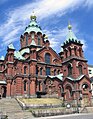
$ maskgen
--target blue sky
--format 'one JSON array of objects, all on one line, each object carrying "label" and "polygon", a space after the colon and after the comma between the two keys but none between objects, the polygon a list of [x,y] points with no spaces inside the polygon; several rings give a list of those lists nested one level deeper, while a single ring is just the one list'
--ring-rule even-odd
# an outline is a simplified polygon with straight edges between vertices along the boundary
[{"label": "blue sky", "polygon": [[24,33],[25,28],[28,24],[30,20],[30,17],[33,11],[34,11],[37,17],[38,24],[41,26],[43,33],[47,34],[52,47],[56,52],[59,52],[61,48],[60,49],[61,44],[65,41],[68,30],[67,28],[68,22],[69,21],[70,21],[72,25],[72,29],[75,34],[80,41],[84,44],[83,46],[85,58],[88,60],[88,64],[89,64],[93,65],[93,20],[93,0],[48,0],[0,0],[0,42],[1,40],[0,47],[0,56],[4,55],[4,57],[6,53],[7,45],[12,42],[17,50],[20,48],[20,35]]}]

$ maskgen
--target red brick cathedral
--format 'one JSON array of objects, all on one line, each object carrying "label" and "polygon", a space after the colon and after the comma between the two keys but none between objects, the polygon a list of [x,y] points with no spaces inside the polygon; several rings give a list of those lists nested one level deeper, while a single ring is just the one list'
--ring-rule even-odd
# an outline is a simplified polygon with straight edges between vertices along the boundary
[{"label": "red brick cathedral", "polygon": [[22,36],[21,34],[20,41],[21,47],[19,51],[16,51],[13,45],[14,44],[9,44],[7,48],[7,52],[5,57],[2,56],[0,60],[0,95],[3,97],[14,97],[19,96],[36,97],[37,95],[54,96],[63,97],[63,99],[67,101],[69,100],[73,100],[77,98],[86,98],[90,99],[91,95],[90,85],[90,81],[88,73],[88,68],[87,61],[84,57],[82,48],[82,44],[77,38],[73,32],[72,29],[71,25],[68,26],[68,34],[62,46],[62,51],[58,54],[50,47],[50,43],[48,39],[45,34],[42,33],[42,31],[41,27],[37,24],[36,17],[35,15],[31,15],[31,20],[29,24],[26,28],[23,34]]}]

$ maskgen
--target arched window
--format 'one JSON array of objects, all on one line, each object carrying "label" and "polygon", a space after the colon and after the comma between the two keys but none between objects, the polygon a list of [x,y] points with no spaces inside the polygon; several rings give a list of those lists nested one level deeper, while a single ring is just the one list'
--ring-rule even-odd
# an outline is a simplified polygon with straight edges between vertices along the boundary
[{"label": "arched window", "polygon": [[38,36],[38,45],[42,45],[40,43],[40,36]]},{"label": "arched window", "polygon": [[68,66],[68,76],[72,75],[72,68],[70,63]]},{"label": "arched window", "polygon": [[28,73],[27,72],[27,68],[28,67],[24,66],[24,74]]},{"label": "arched window", "polygon": [[45,55],[45,63],[51,64],[50,63],[50,55],[51,54],[47,53]]},{"label": "arched window", "polygon": [[79,65],[79,73],[82,74],[82,65]]},{"label": "arched window", "polygon": [[72,96],[73,95],[71,86],[67,86],[66,88],[68,95],[67,93],[67,98],[71,98]]},{"label": "arched window", "polygon": [[26,81],[24,81],[24,91],[26,91]]}]

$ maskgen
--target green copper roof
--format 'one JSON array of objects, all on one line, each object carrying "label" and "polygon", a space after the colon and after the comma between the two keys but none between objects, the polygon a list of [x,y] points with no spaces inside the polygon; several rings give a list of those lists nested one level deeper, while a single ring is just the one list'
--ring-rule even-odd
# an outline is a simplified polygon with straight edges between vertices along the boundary
[{"label": "green copper roof", "polygon": [[14,53],[14,57],[17,59],[21,60],[25,60],[25,59],[21,54],[19,51],[15,51]]},{"label": "green copper roof", "polygon": [[26,49],[22,49],[20,52],[22,56],[24,53],[30,53],[30,52],[29,48],[24,48]]},{"label": "green copper roof", "polygon": [[81,80],[84,76],[85,75],[80,75],[79,77],[75,79],[71,77],[66,77],[69,79],[73,81],[77,81]]},{"label": "green copper roof", "polygon": [[26,28],[24,33],[27,33],[25,32],[30,33],[32,31],[37,32],[35,33],[40,32],[42,33],[41,27],[37,24],[36,18],[33,14],[33,16],[31,16],[31,20],[29,24]]},{"label": "green copper roof", "polygon": [[8,45],[8,49],[12,49],[15,50],[15,49],[12,43]]},{"label": "green copper roof", "polygon": [[72,26],[70,25],[68,25],[68,32],[67,36],[66,41],[72,40],[76,41],[74,40],[77,40],[77,38],[73,32],[72,30]]},{"label": "green copper roof", "polygon": [[63,74],[58,74],[60,75],[50,76],[52,75],[47,76],[52,79],[55,78],[57,78],[62,81],[63,79]]},{"label": "green copper roof", "polygon": [[67,44],[72,41],[73,42],[81,44],[81,43],[75,35],[72,30],[72,27],[69,23],[68,28],[68,33],[66,39],[66,40],[63,45]]},{"label": "green copper roof", "polygon": [[0,80],[0,84],[7,84],[5,80]]},{"label": "green copper roof", "polygon": [[1,56],[0,60],[4,60],[4,56]]}]

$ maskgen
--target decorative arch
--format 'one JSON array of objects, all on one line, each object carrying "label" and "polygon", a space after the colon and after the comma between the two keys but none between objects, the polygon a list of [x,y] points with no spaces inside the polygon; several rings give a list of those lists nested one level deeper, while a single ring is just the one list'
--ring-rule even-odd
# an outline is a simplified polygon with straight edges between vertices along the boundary
[{"label": "decorative arch", "polygon": [[77,66],[81,65],[84,66],[84,63],[79,61],[78,61],[76,65]]},{"label": "decorative arch", "polygon": [[38,56],[37,60],[43,62],[44,60],[45,59],[41,56]]},{"label": "decorative arch", "polygon": [[72,94],[72,89],[73,89],[70,84],[68,84],[65,86],[66,96],[66,100],[72,97],[73,93]]}]

